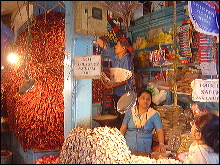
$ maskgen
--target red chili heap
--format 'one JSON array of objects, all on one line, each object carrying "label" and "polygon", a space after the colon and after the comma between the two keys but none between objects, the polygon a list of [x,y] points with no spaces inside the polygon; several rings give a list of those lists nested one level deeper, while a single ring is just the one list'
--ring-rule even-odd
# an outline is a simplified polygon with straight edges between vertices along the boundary
[{"label": "red chili heap", "polygon": [[1,83],[4,87],[4,92],[6,99],[6,105],[8,114],[10,130],[13,132],[20,142],[25,151],[29,149],[50,150],[60,149],[64,140],[64,100],[62,92],[64,87],[64,69],[64,42],[65,36],[64,32],[65,24],[65,14],[58,12],[49,12],[51,13],[38,15],[31,24],[31,40],[28,57],[27,55],[26,69],[29,76],[35,80],[34,87],[24,94],[19,96],[16,96],[19,87],[22,83],[24,79],[23,67],[23,63],[26,52],[27,36],[27,28],[19,34],[16,44],[16,50],[20,57],[21,63],[17,68],[8,64],[2,72],[3,81]]},{"label": "red chili heap", "polygon": [[43,156],[40,158],[36,159],[34,164],[60,164],[60,157],[58,156],[51,155],[47,156]]},{"label": "red chili heap", "polygon": [[105,89],[100,80],[101,79],[93,79],[92,82],[92,103],[101,103],[103,100],[103,95],[105,94],[103,94],[105,91]]}]

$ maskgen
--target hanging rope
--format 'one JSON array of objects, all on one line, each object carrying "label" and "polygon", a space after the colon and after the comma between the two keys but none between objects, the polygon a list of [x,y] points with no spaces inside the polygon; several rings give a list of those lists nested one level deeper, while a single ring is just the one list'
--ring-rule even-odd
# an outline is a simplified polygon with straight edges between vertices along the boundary
[{"label": "hanging rope", "polygon": [[28,18],[27,22],[28,28],[28,34],[27,39],[26,52],[24,60],[24,75],[26,79],[30,79],[29,78],[26,71],[26,65],[27,57],[29,53],[29,49],[31,37],[30,24],[30,20],[29,16],[30,18],[29,13],[29,0],[27,3],[27,14]]},{"label": "hanging rope", "polygon": [[177,72],[177,66],[178,68],[177,63],[178,58],[177,55],[177,32],[176,17],[176,1],[173,1],[174,7],[174,37],[173,35],[174,39],[174,50],[175,60],[173,65],[174,73],[174,84],[173,88],[174,92],[174,108],[177,107],[177,86],[176,82]]},{"label": "hanging rope", "polygon": [[59,0],[58,3],[52,7],[52,8],[47,11],[47,13],[48,13],[54,9],[59,5],[60,5],[60,7],[64,8],[65,10],[65,8]]}]

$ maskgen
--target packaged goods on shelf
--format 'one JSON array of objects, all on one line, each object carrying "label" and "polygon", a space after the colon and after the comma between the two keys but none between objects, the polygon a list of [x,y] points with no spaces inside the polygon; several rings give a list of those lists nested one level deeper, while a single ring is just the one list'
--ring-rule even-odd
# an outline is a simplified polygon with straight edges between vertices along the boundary
[{"label": "packaged goods on shelf", "polygon": [[181,143],[177,151],[177,153],[189,152],[189,149],[190,145],[194,142],[194,138],[193,140],[191,133],[185,133],[181,135]]},{"label": "packaged goods on shelf", "polygon": [[[164,130],[164,134],[165,144],[168,144],[168,142],[170,138],[170,134],[174,131],[178,130],[181,134],[184,133],[189,132],[190,128],[190,127],[187,126],[188,121],[186,120],[191,120],[191,118],[187,117],[188,111],[186,111],[179,106],[175,108],[174,109],[173,105],[164,105],[162,106],[156,106],[156,110],[160,113],[160,116],[162,121],[162,125]],[[153,135],[153,141],[158,142],[158,140],[156,132]]]},{"label": "packaged goods on shelf", "polygon": [[[196,79],[201,78],[202,78],[201,72],[202,71],[198,69],[194,69],[189,67],[184,67],[186,68],[178,69],[177,72],[177,77],[176,81],[177,87],[177,92],[180,93],[190,95],[192,94],[191,82]],[[174,81],[174,71],[170,69],[168,72],[168,82],[173,86],[175,82]]]}]

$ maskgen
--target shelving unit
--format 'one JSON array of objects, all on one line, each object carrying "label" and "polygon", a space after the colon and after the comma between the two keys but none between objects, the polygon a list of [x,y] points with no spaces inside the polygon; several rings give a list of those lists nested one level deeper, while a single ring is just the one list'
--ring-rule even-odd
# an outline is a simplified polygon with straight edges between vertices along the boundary
[{"label": "shelving unit", "polygon": [[[170,28],[173,28],[173,30],[177,30],[174,28],[180,26],[182,22],[190,18],[189,17],[186,13],[186,10],[187,2],[181,2],[183,3],[176,4],[175,7],[176,14],[175,15],[175,26],[174,23],[174,6],[171,6],[163,9],[143,16],[135,21],[135,25],[134,26],[130,28],[130,30],[132,34],[132,39],[134,43],[138,37],[143,37],[147,36],[148,32],[153,29],[162,28],[164,32],[165,31]],[[149,75],[149,79],[152,80],[152,72],[155,72],[166,71],[172,68],[175,70],[178,68],[190,67],[194,67],[199,65],[199,63],[179,64],[178,64],[176,60],[176,56],[177,52],[173,54],[175,54],[175,62],[172,64],[156,66],[152,66],[140,67],[136,68],[143,74],[148,73]],[[137,57],[140,51],[153,51],[165,47],[169,49],[172,48],[175,52],[179,46],[178,42],[176,37],[175,40],[171,43],[164,44],[151,46],[139,49],[134,50],[134,56]],[[171,92],[169,88],[168,96],[166,96],[170,98],[165,102],[170,105],[172,103],[177,103],[177,94],[184,94],[186,93],[179,93],[172,91]],[[174,36],[173,37],[178,33],[174,32]]]},{"label": "shelving unit", "polygon": [[[135,21],[135,25],[129,28],[129,32],[130,30],[132,34],[132,39],[133,43],[135,41],[137,37],[141,37],[146,36],[146,35],[150,29],[158,27],[165,27],[166,29],[173,28],[173,7],[175,6],[171,6],[157,11],[147,14],[141,17]],[[184,6],[188,5],[187,4],[187,2],[181,2],[183,3],[179,3],[176,5],[177,11],[177,25],[179,25],[185,20],[189,18],[188,15],[185,14],[185,10]]]}]

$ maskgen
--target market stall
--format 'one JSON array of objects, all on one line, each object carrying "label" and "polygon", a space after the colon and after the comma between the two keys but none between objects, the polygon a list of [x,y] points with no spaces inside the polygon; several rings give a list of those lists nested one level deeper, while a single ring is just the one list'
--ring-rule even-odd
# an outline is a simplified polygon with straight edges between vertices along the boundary
[{"label": "market stall", "polygon": [[[7,65],[1,73],[2,79],[1,85],[2,99],[6,106],[8,117],[7,123],[11,132],[10,139],[12,154],[17,157],[21,157],[23,163],[38,164],[132,164],[176,164],[181,163],[176,156],[180,153],[187,152],[193,140],[190,133],[190,122],[193,121],[195,115],[201,111],[215,111],[218,115],[218,96],[219,92],[218,79],[218,39],[215,35],[198,32],[189,16],[187,2],[165,4],[159,9],[153,4],[154,8],[152,12],[144,15],[130,24],[131,15],[135,8],[127,14],[122,13],[127,11],[122,5],[118,14],[123,16],[110,19],[104,25],[100,13],[99,4],[90,3],[86,5],[82,2],[65,1],[66,8],[59,2],[48,9],[40,3],[35,3],[39,11],[34,17],[27,28],[20,29],[16,43],[12,46],[21,54],[21,65],[13,67]],[[149,155],[143,154],[138,156],[131,153],[126,144],[126,140],[119,130],[111,126],[117,116],[109,115],[109,110],[112,106],[112,90],[105,89],[101,82],[101,70],[110,76],[113,72],[110,68],[111,62],[108,56],[102,54],[102,50],[94,42],[98,34],[111,44],[115,44],[118,36],[129,36],[132,40],[132,54],[134,65],[134,73],[122,72],[125,77],[117,77],[127,79],[131,77],[135,82],[135,90],[144,87],[153,91],[153,101],[161,118],[165,136],[164,142],[167,150],[164,154],[157,151],[159,142],[156,131],[153,135],[153,152]],[[137,102],[135,92],[119,102],[124,107],[117,110],[122,113]],[[22,81],[34,77],[34,87],[24,92],[17,90],[24,81]],[[66,11],[64,12],[51,11],[58,6]],[[105,5],[109,8],[115,9],[114,2]],[[96,26],[95,21],[100,21],[100,28],[90,28]],[[129,1],[131,6],[136,6],[138,2]],[[115,22],[114,27],[109,25],[110,20]],[[94,9],[92,14],[87,12]],[[199,106],[205,102],[206,106]],[[79,22],[75,27],[75,21]],[[91,73],[89,69],[96,71]],[[80,20],[85,20],[80,24]],[[90,17],[93,21],[89,22]],[[76,19],[73,14],[77,15]],[[88,10],[80,10],[85,8]]]}]

